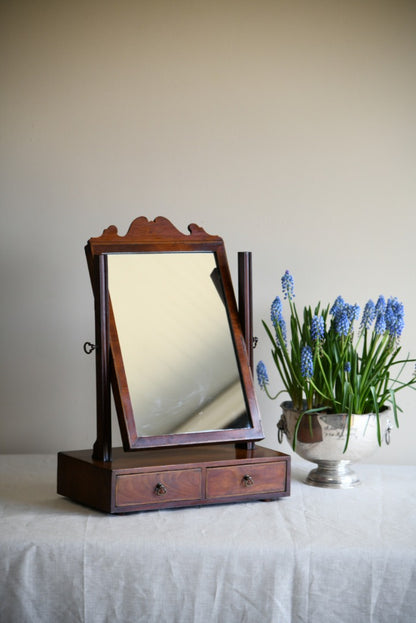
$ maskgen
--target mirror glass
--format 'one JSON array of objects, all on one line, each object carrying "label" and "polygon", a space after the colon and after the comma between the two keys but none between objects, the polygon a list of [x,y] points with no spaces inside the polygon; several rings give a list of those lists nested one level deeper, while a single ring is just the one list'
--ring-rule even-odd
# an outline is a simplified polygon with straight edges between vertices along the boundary
[{"label": "mirror glass", "polygon": [[242,428],[250,428],[252,424],[248,415],[226,309],[223,299],[222,288],[214,252],[197,252],[174,253],[108,253],[108,287],[138,436],[151,436]]}]

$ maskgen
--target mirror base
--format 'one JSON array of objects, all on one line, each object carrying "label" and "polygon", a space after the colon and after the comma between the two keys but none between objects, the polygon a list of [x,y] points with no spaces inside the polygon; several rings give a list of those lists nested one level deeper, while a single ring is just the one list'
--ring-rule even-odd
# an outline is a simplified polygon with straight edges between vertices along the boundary
[{"label": "mirror base", "polygon": [[185,507],[259,500],[273,500],[290,495],[290,456],[261,446],[250,449],[238,447],[231,444],[214,444],[210,445],[143,450],[139,453],[125,453],[122,448],[113,448],[113,460],[108,462],[93,460],[90,449],[58,453],[58,493],[79,503],[107,513],[118,514],[166,508]]}]

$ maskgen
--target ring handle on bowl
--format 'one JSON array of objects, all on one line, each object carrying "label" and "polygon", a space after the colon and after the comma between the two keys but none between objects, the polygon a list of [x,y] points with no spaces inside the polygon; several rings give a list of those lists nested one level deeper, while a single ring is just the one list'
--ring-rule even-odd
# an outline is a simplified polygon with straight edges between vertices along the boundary
[{"label": "ring handle on bowl", "polygon": [[390,445],[391,439],[391,433],[392,427],[389,419],[386,423],[385,436],[385,441],[386,445]]},{"label": "ring handle on bowl", "polygon": [[277,434],[278,442],[281,444],[283,441],[284,436],[285,432],[287,435],[287,426],[286,421],[284,415],[282,415],[277,425],[277,430],[278,428]]}]

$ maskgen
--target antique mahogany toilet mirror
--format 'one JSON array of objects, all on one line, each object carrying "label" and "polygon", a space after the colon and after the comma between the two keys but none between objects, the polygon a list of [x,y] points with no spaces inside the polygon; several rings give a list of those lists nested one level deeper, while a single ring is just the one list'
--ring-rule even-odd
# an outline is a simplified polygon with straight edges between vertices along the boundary
[{"label": "antique mahogany toilet mirror", "polygon": [[[97,436],[93,449],[58,453],[58,493],[103,511],[117,513],[161,508],[276,498],[289,494],[289,456],[255,445],[263,436],[252,376],[251,285],[250,253],[239,253],[239,311],[236,304],[223,239],[208,234],[195,224],[188,225],[189,234],[180,233],[166,218],[159,217],[152,221],[140,216],[133,221],[125,236],[120,236],[115,226],[108,227],[101,236],[87,241],[86,252],[95,301],[96,334],[95,345],[87,343],[86,348],[96,352]],[[111,386],[124,448],[111,448]]]}]

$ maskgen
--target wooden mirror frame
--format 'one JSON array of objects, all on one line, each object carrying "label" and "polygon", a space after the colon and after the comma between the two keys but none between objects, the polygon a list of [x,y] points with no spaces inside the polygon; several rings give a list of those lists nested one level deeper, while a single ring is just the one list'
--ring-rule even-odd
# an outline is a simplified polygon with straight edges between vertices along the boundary
[{"label": "wooden mirror frame", "polygon": [[[95,299],[97,396],[97,435],[93,455],[96,460],[111,461],[111,416],[110,383],[112,387],[124,451],[174,446],[221,443],[253,444],[264,437],[252,379],[251,362],[250,332],[242,333],[247,317],[247,297],[239,296],[240,314],[237,308],[224,243],[221,237],[207,234],[202,228],[194,224],[188,226],[189,234],[184,234],[175,228],[169,220],[161,216],[151,222],[145,217],[138,217],[131,224],[126,234],[122,237],[113,225],[104,230],[100,237],[91,238],[85,247]],[[243,428],[149,436],[138,436],[115,321],[108,290],[107,255],[113,253],[146,253],[199,252],[213,252],[221,278],[228,319],[248,415],[252,426]]]}]

